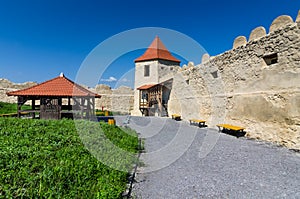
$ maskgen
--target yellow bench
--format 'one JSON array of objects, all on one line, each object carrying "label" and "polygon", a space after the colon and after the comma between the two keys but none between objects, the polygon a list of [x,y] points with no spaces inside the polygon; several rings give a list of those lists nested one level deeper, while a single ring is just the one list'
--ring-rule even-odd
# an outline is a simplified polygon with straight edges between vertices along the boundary
[{"label": "yellow bench", "polygon": [[177,121],[181,120],[181,116],[177,114],[172,114],[171,116],[173,117],[171,118]]},{"label": "yellow bench", "polygon": [[219,131],[221,131],[221,127],[222,127],[224,131],[224,129],[235,131],[243,133],[241,132],[243,132],[245,128],[243,127],[235,126],[228,124],[219,124],[217,125],[219,129]]},{"label": "yellow bench", "polygon": [[205,120],[193,119],[188,120],[190,121],[190,125],[194,124],[198,124],[199,127],[205,127],[206,126],[205,123],[206,121]]},{"label": "yellow bench", "polygon": [[108,119],[108,124],[111,125],[115,125],[116,121],[115,123],[115,119]]}]

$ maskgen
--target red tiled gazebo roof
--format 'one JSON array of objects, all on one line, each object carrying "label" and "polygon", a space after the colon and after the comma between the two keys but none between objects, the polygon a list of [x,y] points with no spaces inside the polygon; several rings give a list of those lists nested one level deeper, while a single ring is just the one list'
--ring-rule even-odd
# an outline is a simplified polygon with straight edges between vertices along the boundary
[{"label": "red tiled gazebo roof", "polygon": [[75,83],[67,78],[62,74],[61,75],[57,77],[34,86],[24,89],[7,93],[8,96],[47,96],[66,97],[91,97],[100,98],[101,96],[88,90],[81,86]]},{"label": "red tiled gazebo roof", "polygon": [[158,36],[156,36],[156,37],[148,48],[143,55],[136,59],[135,58],[135,62],[147,61],[151,60],[155,60],[159,59],[163,60],[172,61],[178,63],[180,63],[180,60],[179,60],[172,55],[164,45]]}]

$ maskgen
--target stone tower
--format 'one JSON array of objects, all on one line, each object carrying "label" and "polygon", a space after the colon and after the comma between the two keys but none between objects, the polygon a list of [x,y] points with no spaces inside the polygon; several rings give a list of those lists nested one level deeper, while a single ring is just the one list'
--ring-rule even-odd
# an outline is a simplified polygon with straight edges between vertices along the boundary
[{"label": "stone tower", "polygon": [[168,99],[163,98],[168,98],[168,94],[170,93],[164,84],[170,83],[176,71],[180,64],[180,61],[171,54],[157,35],[144,54],[135,60],[135,85],[134,106],[134,110],[132,111],[132,115],[153,115],[162,116],[161,111],[149,111],[156,109],[163,109],[162,105],[166,104]]}]

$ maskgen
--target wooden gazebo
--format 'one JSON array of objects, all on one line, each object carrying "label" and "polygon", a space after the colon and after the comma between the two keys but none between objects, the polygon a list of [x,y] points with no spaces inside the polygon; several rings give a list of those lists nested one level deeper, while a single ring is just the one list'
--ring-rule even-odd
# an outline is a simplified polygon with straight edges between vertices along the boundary
[{"label": "wooden gazebo", "polygon": [[[83,118],[90,119],[94,116],[95,110],[95,98],[100,98],[101,96],[92,92],[85,88],[75,83],[67,78],[61,72],[60,76],[29,88],[11,92],[7,93],[8,96],[18,96],[18,116],[20,118],[21,112],[32,113],[33,119],[37,113],[41,119],[61,119],[62,117],[75,118]],[[28,100],[32,100],[32,110],[21,110],[22,105],[24,105]]]}]

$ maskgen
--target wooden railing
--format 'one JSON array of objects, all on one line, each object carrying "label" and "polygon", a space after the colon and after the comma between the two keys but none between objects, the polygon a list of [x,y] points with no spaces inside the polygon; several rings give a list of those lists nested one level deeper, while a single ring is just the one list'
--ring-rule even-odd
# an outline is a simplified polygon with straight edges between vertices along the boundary
[{"label": "wooden railing", "polygon": [[[17,117],[18,115],[18,113],[11,113],[7,114],[0,114],[0,117]],[[20,112],[21,117],[22,116],[28,115],[31,113],[27,112]]]},{"label": "wooden railing", "polygon": [[149,107],[149,103],[147,102],[140,102],[140,103],[139,107],[142,108],[148,108]]}]

